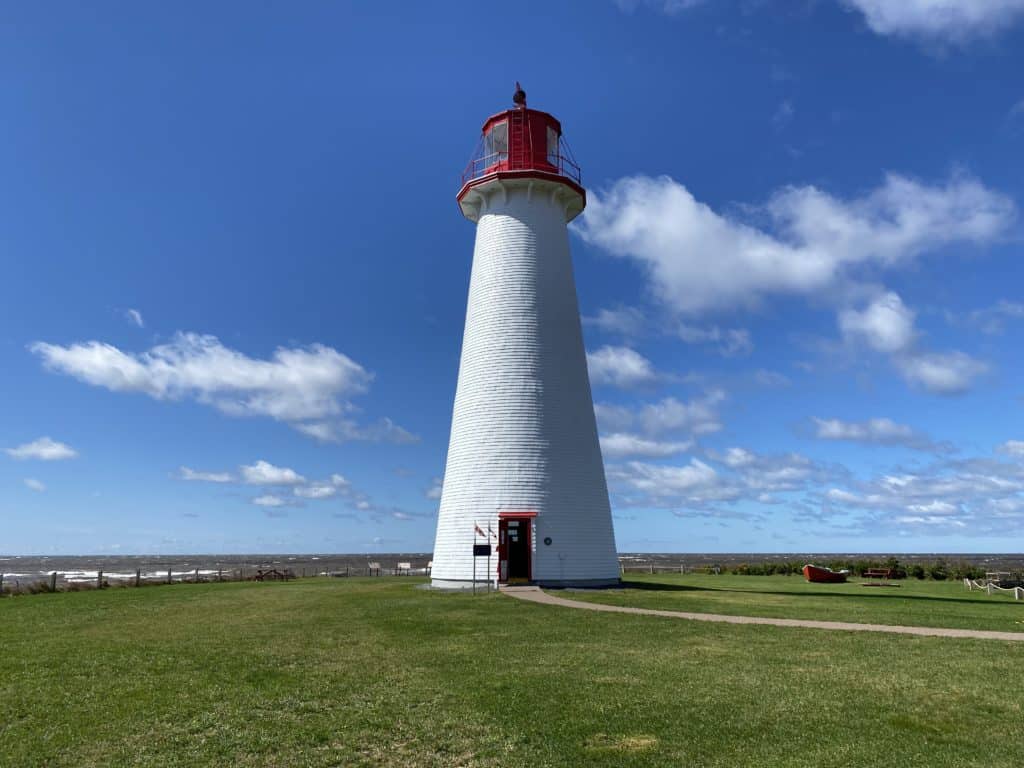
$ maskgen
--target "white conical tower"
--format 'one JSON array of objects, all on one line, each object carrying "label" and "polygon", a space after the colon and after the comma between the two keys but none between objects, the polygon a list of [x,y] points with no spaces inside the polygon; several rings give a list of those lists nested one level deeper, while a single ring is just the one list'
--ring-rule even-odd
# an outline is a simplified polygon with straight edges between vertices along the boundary
[{"label": "white conical tower", "polygon": [[459,375],[433,558],[432,582],[439,587],[470,587],[474,576],[473,545],[491,543],[495,551],[488,573],[485,558],[476,559],[477,581],[530,582],[552,585],[598,585],[618,582],[619,572],[612,520],[590,389],[566,226],[586,206],[578,168],[567,154],[559,122],[549,114],[525,108],[525,94],[517,86],[516,107],[487,119],[480,148],[466,172],[457,200],[466,218],[478,223]]}]

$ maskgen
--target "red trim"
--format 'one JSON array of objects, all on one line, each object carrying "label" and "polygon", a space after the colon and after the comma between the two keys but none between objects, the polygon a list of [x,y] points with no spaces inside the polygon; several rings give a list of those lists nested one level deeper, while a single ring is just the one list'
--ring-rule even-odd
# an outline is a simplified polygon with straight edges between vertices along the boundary
[{"label": "red trim", "polygon": [[499,512],[498,519],[523,518],[534,518],[538,516],[538,512],[534,511],[506,511],[502,512]]},{"label": "red trim", "polygon": [[[562,128],[559,120],[549,113],[533,109],[526,109],[530,116],[536,116],[541,118],[546,125],[549,125],[555,129],[560,136],[562,133]],[[511,113],[523,111],[517,108],[513,108],[495,114],[489,117],[482,126],[481,133],[487,133],[489,128],[494,124],[510,117]]]},{"label": "red trim", "polygon": [[584,188],[571,179],[563,175],[536,170],[521,170],[517,171],[503,171],[493,172],[469,181],[464,184],[457,195],[457,201],[461,202],[470,189],[495,180],[518,179],[526,179],[533,178],[548,181],[561,183],[573,190],[583,198],[584,208],[586,203],[586,193]]}]

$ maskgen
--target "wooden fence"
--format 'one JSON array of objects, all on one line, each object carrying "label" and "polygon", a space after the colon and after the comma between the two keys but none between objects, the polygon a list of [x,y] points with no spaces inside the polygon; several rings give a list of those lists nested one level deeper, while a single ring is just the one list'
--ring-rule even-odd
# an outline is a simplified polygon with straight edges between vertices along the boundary
[{"label": "wooden fence", "polygon": [[94,576],[67,578],[56,571],[34,577],[13,578],[0,573],[0,596],[27,593],[67,591],[114,587],[138,587],[164,584],[201,583],[240,581],[272,581],[322,577],[338,578],[368,576],[430,576],[432,562],[415,567],[410,561],[384,566],[377,562],[368,562],[365,568],[348,564],[319,564],[315,567],[283,567],[272,565],[225,568],[198,568],[187,570],[175,570],[172,566],[163,571],[153,567],[136,569],[134,574],[117,573],[112,575],[101,570]]}]

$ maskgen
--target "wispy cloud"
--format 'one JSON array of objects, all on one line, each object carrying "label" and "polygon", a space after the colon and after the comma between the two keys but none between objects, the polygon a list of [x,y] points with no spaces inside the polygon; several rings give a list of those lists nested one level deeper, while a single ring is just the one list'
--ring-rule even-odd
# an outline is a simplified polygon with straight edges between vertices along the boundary
[{"label": "wispy cloud", "polygon": [[851,481],[844,487],[833,486],[820,496],[824,508],[859,511],[859,517],[853,521],[853,531],[875,536],[895,531],[933,535],[968,532],[977,536],[1013,536],[1024,532],[1024,465],[1014,453],[1009,461],[981,458],[937,462],[922,468],[882,473],[865,482]]},{"label": "wispy cloud", "polygon": [[720,354],[726,357],[736,357],[748,355],[752,352],[754,347],[749,330],[740,328],[724,329],[717,326],[701,327],[684,323],[679,323],[677,332],[680,339],[689,344],[712,344],[716,345]]},{"label": "wispy cloud", "polygon": [[623,336],[630,337],[639,335],[645,324],[644,314],[636,307],[621,306],[614,308],[602,308],[594,316],[586,316],[581,319],[584,324],[595,327],[607,333],[615,333]]},{"label": "wispy cloud", "polygon": [[231,473],[223,472],[207,472],[194,470],[186,466],[179,467],[179,476],[182,480],[193,481],[219,483],[228,483],[235,482],[235,478]]},{"label": "wispy cloud", "polygon": [[288,503],[287,500],[275,495],[267,494],[253,498],[252,503],[259,506],[266,507],[275,508],[284,506]]},{"label": "wispy cloud", "polygon": [[47,486],[37,479],[33,478],[25,478],[23,482],[30,489],[37,492],[45,492]]},{"label": "wispy cloud", "polygon": [[145,324],[141,312],[136,309],[128,308],[124,313],[126,319],[139,328],[144,328]]},{"label": "wispy cloud", "polygon": [[682,441],[660,440],[627,433],[611,433],[600,437],[602,453],[605,459],[616,459],[628,457],[666,457],[683,453],[690,449],[694,444],[693,440]]},{"label": "wispy cloud", "polygon": [[883,416],[862,421],[846,421],[834,418],[829,419],[819,418],[813,419],[815,437],[822,440],[850,442],[869,445],[883,445],[900,446],[916,450],[935,453],[948,453],[954,449],[950,443],[937,443],[929,437],[907,425],[898,423]]},{"label": "wispy cloud", "polygon": [[787,127],[792,122],[795,112],[795,110],[790,100],[783,100],[776,109],[772,116],[771,122],[776,131],[780,131]]},{"label": "wispy cloud", "polygon": [[47,436],[45,436],[13,448],[6,449],[6,453],[13,458],[21,460],[30,459],[49,461],[63,460],[77,457],[78,453],[68,445],[54,440]]},{"label": "wispy cloud", "polygon": [[[351,409],[350,399],[367,391],[374,376],[346,355],[318,343],[304,348],[278,348],[270,359],[258,359],[224,346],[215,336],[179,332],[170,342],[141,353],[125,352],[112,345],[96,341],[81,342],[66,346],[37,342],[29,346],[48,369],[69,375],[86,383],[114,391],[143,393],[157,400],[193,399],[233,416],[266,416],[286,423],[316,437],[313,424],[330,425],[337,419],[332,439],[378,439],[380,427],[357,427],[342,414]],[[391,424],[392,432],[401,429]]]},{"label": "wispy cloud", "polygon": [[632,407],[599,403],[595,407],[598,423],[602,430],[614,433],[639,430],[645,436],[656,436],[676,433],[692,435],[704,435],[719,431],[722,427],[717,407],[726,399],[723,390],[712,390],[689,401],[682,401],[674,397],[670,397]]}]

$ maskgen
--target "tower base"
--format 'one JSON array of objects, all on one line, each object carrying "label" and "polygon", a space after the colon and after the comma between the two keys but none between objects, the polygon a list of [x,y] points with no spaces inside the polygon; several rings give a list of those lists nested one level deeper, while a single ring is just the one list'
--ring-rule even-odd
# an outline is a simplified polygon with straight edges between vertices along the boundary
[{"label": "tower base", "polygon": [[[617,587],[621,586],[621,579],[617,578],[610,578],[565,580],[564,581],[543,579],[525,582],[531,586],[556,589],[569,588],[606,588]],[[431,589],[451,591],[467,591],[473,589],[474,585],[473,580],[461,580],[433,579],[430,584]],[[487,589],[487,580],[476,580],[476,590]],[[507,585],[499,584],[499,588]],[[490,585],[494,588],[493,580]]]}]

